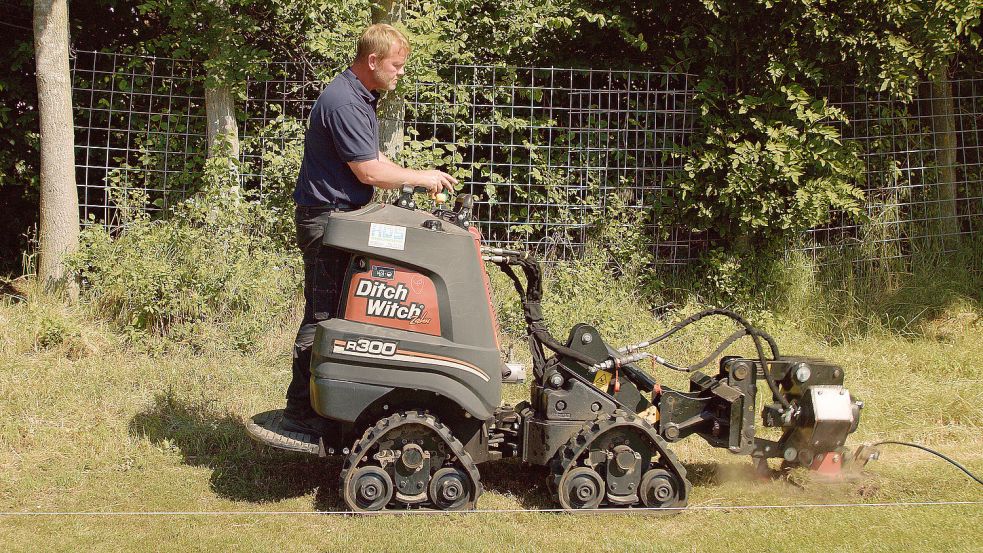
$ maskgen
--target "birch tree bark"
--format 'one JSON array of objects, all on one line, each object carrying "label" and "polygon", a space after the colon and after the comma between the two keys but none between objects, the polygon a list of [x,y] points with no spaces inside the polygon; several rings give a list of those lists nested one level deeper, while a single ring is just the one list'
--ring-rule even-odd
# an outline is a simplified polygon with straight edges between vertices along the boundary
[{"label": "birch tree bark", "polygon": [[[378,107],[379,131],[379,148],[389,159],[395,159],[401,149],[404,130],[405,105],[402,97],[391,91],[386,94],[380,99]],[[402,21],[404,7],[401,0],[383,0],[373,7],[372,16],[372,23],[386,23],[390,24]]]},{"label": "birch tree bark", "polygon": [[[235,101],[231,86],[227,83],[224,75],[218,75],[210,74],[206,79],[205,101],[207,125],[206,129],[209,158],[218,155],[238,159],[239,155],[239,138],[235,112]],[[228,15],[228,10],[225,0],[210,0],[220,15],[216,16],[224,21],[212,21],[221,27]],[[220,47],[216,44],[211,48],[210,57],[214,59],[220,55]],[[223,37],[219,37],[215,40],[221,41]]]},{"label": "birch tree bark", "polygon": [[207,124],[207,140],[209,157],[220,155],[238,159],[239,155],[239,139],[235,113],[235,101],[230,87],[226,85],[218,85],[213,87],[206,87],[205,94],[205,101]]},{"label": "birch tree bark", "polygon": [[[377,114],[379,125],[379,149],[388,158],[395,161],[401,149],[404,130],[405,105],[402,98],[394,91],[389,91],[379,100]],[[372,12],[372,23],[386,23],[390,24],[401,21],[403,16],[403,5],[402,0],[381,0],[373,5]],[[388,204],[398,196],[399,190],[388,190],[376,188],[374,193],[376,201]]]},{"label": "birch tree bark", "polygon": [[74,144],[71,80],[69,70],[68,0],[36,0],[34,4],[33,19],[40,130],[40,202],[38,279],[47,287],[64,287],[73,298],[77,293],[77,286],[65,271],[64,258],[79,247],[79,215],[78,194],[75,179]]}]

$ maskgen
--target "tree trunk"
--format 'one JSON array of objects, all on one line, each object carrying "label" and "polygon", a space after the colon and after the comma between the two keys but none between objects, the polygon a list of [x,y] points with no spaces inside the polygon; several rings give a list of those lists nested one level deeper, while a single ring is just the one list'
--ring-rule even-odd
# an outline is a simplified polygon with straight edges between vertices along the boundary
[{"label": "tree trunk", "polygon": [[389,159],[396,159],[401,149],[403,140],[404,130],[405,106],[403,99],[393,92],[389,92],[379,100],[378,110],[379,130],[379,148]]},{"label": "tree trunk", "polygon": [[65,287],[71,296],[75,296],[77,288],[73,279],[68,278],[64,264],[64,257],[78,248],[79,238],[79,215],[78,194],[75,179],[74,142],[71,81],[69,70],[68,0],[35,0],[33,20],[40,122],[40,215],[38,279],[47,286]]},{"label": "tree trunk", "polygon": [[227,86],[205,87],[205,101],[207,124],[207,132],[208,154],[210,158],[219,155],[239,159],[239,139],[236,121],[234,98],[231,89]]},{"label": "tree trunk", "polygon": [[[210,74],[206,79],[205,102],[207,126],[206,132],[209,157],[223,156],[238,159],[239,155],[239,138],[235,113],[235,100],[230,86],[225,76]],[[216,9],[219,15],[213,15],[213,25],[224,25],[229,16],[226,0],[209,0]],[[213,46],[210,51],[210,57],[215,58],[221,54],[220,46]],[[229,32],[235,32],[230,29],[225,29]]]},{"label": "tree trunk", "polygon": [[[379,148],[389,159],[395,159],[401,149],[404,131],[405,106],[403,98],[393,92],[389,92],[380,98],[378,108],[379,130]],[[403,15],[403,5],[401,0],[383,0],[373,7],[372,16],[372,23],[392,23],[402,21]]]},{"label": "tree trunk", "polygon": [[956,174],[957,160],[957,141],[955,125],[955,114],[951,83],[949,79],[948,66],[942,66],[933,77],[931,85],[932,101],[932,126],[935,144],[938,181],[936,193],[937,207],[935,211],[938,217],[935,228],[940,244],[947,247],[956,239],[959,229],[957,214],[957,178]]}]

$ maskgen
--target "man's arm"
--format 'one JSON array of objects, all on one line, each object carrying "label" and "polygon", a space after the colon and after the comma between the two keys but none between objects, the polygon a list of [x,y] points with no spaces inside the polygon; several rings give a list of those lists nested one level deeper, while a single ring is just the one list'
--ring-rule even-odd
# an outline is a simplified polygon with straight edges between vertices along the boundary
[{"label": "man's arm", "polygon": [[432,193],[437,193],[443,190],[453,191],[453,187],[458,181],[450,175],[442,171],[436,170],[420,170],[408,169],[397,165],[380,152],[377,159],[371,160],[347,162],[355,175],[362,183],[379,188],[388,189],[399,188],[405,185],[420,186],[426,188]]},{"label": "man's arm", "polygon": [[396,164],[387,157],[383,152],[379,151],[378,156],[379,156],[379,160],[391,165],[394,165],[399,166]]}]

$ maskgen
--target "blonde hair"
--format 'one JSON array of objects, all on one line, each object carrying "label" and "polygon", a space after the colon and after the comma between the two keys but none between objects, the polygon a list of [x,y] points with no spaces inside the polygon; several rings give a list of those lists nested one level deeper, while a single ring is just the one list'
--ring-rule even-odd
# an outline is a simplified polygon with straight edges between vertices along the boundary
[{"label": "blonde hair", "polygon": [[355,61],[366,61],[371,54],[375,54],[381,59],[386,58],[394,44],[404,49],[409,53],[411,49],[408,40],[404,34],[393,26],[383,23],[370,25],[363,33],[357,43]]}]

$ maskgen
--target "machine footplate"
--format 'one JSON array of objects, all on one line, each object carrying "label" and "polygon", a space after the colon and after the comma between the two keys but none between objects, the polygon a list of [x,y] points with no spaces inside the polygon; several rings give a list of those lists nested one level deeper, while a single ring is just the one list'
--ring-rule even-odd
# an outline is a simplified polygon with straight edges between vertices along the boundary
[{"label": "machine footplate", "polygon": [[258,442],[275,448],[319,455],[320,451],[320,440],[316,437],[306,434],[284,430],[282,426],[283,409],[260,413],[252,417],[251,421],[246,424],[247,431],[252,439]]}]

